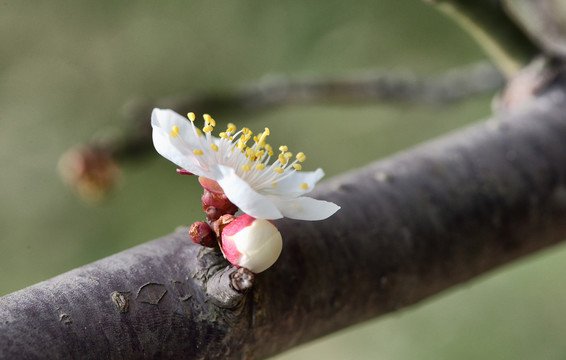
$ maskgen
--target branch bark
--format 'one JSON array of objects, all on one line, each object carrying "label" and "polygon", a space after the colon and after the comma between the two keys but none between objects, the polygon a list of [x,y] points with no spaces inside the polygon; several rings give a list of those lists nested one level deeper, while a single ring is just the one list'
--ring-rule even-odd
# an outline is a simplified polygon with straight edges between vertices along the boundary
[{"label": "branch bark", "polygon": [[263,358],[353,324],[403,308],[515,259],[561,241],[566,233],[566,122],[564,80],[560,79],[520,110],[498,114],[493,119],[336,178],[322,185],[313,195],[338,203],[343,209],[330,219],[320,222],[276,221],[285,241],[282,256],[273,268],[252,278],[229,266],[218,253],[201,248],[189,242],[186,227],[169,235],[0,298],[0,358],[185,358],[190,359]]}]

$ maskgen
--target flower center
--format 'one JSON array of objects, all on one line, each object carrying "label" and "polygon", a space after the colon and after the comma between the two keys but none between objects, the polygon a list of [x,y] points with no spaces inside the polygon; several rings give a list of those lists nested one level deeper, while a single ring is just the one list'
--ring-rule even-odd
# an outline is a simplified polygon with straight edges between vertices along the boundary
[{"label": "flower center", "polygon": [[[269,185],[275,187],[281,181],[297,171],[303,170],[301,163],[306,160],[305,154],[300,152],[293,157],[293,153],[288,151],[288,146],[280,146],[276,160],[269,164],[271,158],[275,156],[272,146],[265,142],[271,131],[266,127],[264,131],[254,136],[252,131],[245,127],[238,131],[234,124],[229,123],[225,132],[219,133],[219,138],[215,138],[211,134],[216,124],[215,120],[208,114],[203,114],[204,126],[201,130],[194,125],[195,114],[191,112],[186,115],[190,121],[195,136],[198,140],[198,147],[190,146],[181,138],[178,126],[173,126],[170,132],[170,136],[178,141],[182,141],[187,148],[193,153],[201,168],[207,170],[211,164],[220,164],[233,168],[238,176],[244,180],[254,189],[264,188]],[[304,190],[308,189],[308,184],[303,183],[299,186]]]}]

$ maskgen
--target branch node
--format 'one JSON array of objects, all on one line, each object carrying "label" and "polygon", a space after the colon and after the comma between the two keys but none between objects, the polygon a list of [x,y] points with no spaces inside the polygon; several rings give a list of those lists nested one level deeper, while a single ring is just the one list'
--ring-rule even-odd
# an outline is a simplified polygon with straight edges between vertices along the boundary
[{"label": "branch node", "polygon": [[216,305],[223,308],[234,309],[238,308],[242,303],[247,290],[251,288],[253,284],[253,275],[248,269],[238,268],[232,266],[228,266],[224,269],[217,272],[207,281],[206,292],[210,300]]},{"label": "branch node", "polygon": [[231,280],[230,284],[233,289],[240,292],[244,292],[249,289],[253,286],[254,274],[249,270],[245,268],[239,268],[238,270],[230,274],[230,278]]}]

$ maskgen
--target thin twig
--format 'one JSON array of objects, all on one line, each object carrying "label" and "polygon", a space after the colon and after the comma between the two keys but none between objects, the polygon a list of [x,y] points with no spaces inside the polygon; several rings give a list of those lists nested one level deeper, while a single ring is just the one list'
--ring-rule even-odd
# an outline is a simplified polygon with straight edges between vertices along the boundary
[{"label": "thin twig", "polygon": [[506,15],[499,0],[423,0],[427,2],[436,5],[438,9],[450,17],[472,36],[507,77],[510,78],[531,61],[540,51],[520,28]]}]

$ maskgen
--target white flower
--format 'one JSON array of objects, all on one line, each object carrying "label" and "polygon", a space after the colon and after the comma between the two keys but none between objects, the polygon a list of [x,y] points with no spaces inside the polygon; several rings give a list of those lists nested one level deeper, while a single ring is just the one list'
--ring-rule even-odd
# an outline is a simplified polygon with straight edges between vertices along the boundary
[{"label": "white flower", "polygon": [[269,221],[261,219],[256,219],[248,215],[244,214],[228,224],[222,231],[222,243],[221,250],[227,260],[232,264],[240,267],[244,267],[255,273],[259,273],[265,270],[274,264],[278,258],[282,250],[282,237],[276,226]]},{"label": "white flower", "polygon": [[[226,132],[220,133],[220,139],[210,135],[216,122],[208,115],[204,115],[205,124],[202,131],[194,125],[195,115],[191,113],[185,118],[171,110],[153,109],[151,120],[153,130],[153,142],[158,153],[190,173],[216,181],[222,189],[229,200],[243,212],[255,218],[264,219],[276,219],[284,217],[306,220],[322,220],[334,214],[340,207],[333,203],[302,196],[312,190],[317,182],[325,175],[321,169],[311,172],[301,172],[301,164],[306,158],[303,153],[298,153],[294,158],[285,145],[279,148],[281,154],[275,155],[271,146],[264,141],[269,134],[269,128],[252,138],[252,133],[247,127],[236,132],[236,127],[230,123]],[[272,164],[268,163],[273,156],[277,159]],[[251,146],[246,145],[253,142]]]}]

